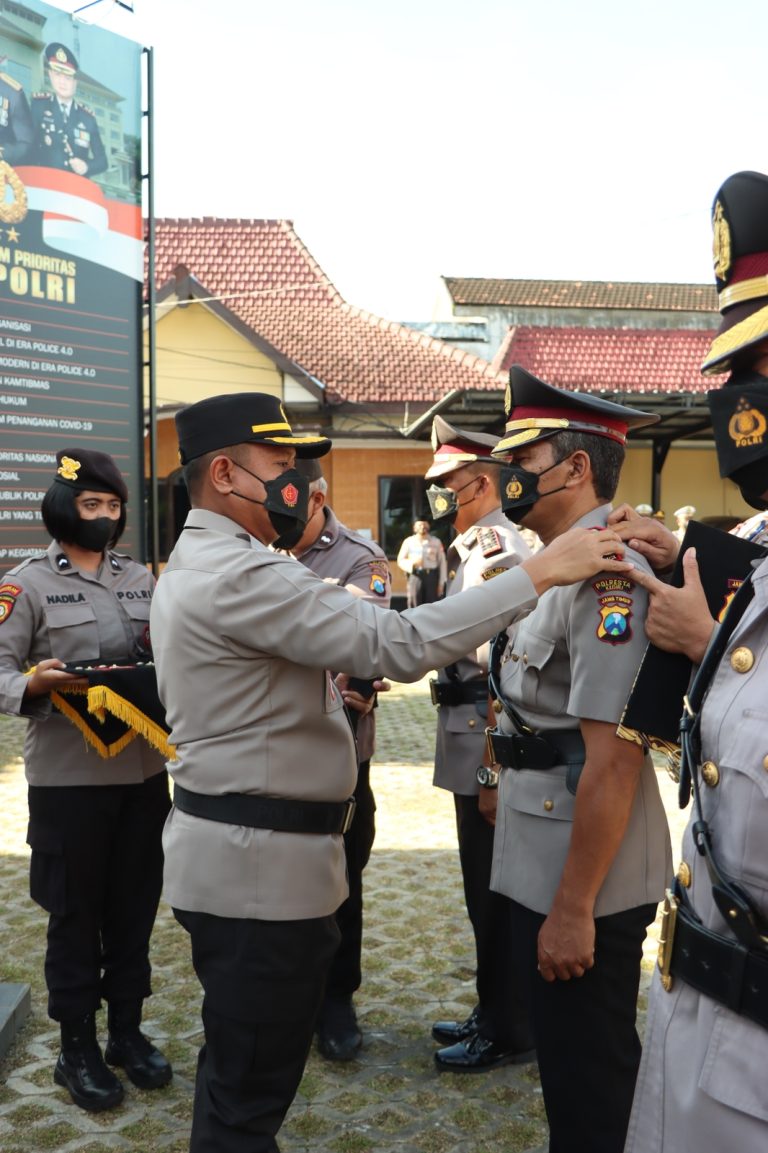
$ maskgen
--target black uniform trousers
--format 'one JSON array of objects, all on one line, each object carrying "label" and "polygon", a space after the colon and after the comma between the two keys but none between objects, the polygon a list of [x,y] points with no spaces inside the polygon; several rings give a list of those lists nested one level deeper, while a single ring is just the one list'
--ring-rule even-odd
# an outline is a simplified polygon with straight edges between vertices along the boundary
[{"label": "black uniform trousers", "polygon": [[340,944],[328,975],[327,992],[330,996],[349,997],[360,987],[363,921],[363,894],[362,873],[369,860],[375,836],[375,800],[370,784],[370,760],[359,763],[357,784],[354,793],[356,808],[351,828],[344,834],[349,890],[349,895],[336,912],[336,919],[341,935]]},{"label": "black uniform trousers", "polygon": [[301,1081],[328,970],[340,934],[333,916],[294,921],[265,921],[224,917],[173,909],[178,922],[190,933],[194,968],[204,991],[202,1014],[205,1037],[198,1059],[190,1153],[274,1153],[279,1149],[275,1138]]},{"label": "black uniform trousers", "polygon": [[546,983],[537,970],[537,939],[545,917],[513,901],[509,901],[516,951],[527,978],[544,1101],[550,1128],[550,1153],[623,1153],[641,1052],[636,1026],[636,1011],[643,943],[648,926],[655,917],[657,905],[647,905],[596,919],[595,964],[582,978]]},{"label": "black uniform trousers", "polygon": [[45,966],[49,1015],[56,1021],[74,1021],[99,1008],[102,997],[109,1002],[142,1000],[151,994],[149,944],[161,893],[163,868],[162,831],[170,806],[167,774],[165,770],[138,784],[79,786],[29,786],[28,795],[30,817],[27,840],[31,847],[30,896],[49,913]]},{"label": "black uniform trousers", "polygon": [[434,569],[420,569],[416,572],[409,574],[407,581],[407,607],[411,608],[423,604],[435,602],[438,598],[438,588],[440,573],[439,567]]},{"label": "black uniform trousers", "polygon": [[477,968],[476,978],[478,1001],[476,1009],[479,1034],[505,1048],[519,1052],[534,1048],[527,1001],[522,982],[513,972],[512,930],[508,899],[490,889],[494,829],[479,812],[477,795],[454,794],[458,843],[466,904],[475,937]]}]

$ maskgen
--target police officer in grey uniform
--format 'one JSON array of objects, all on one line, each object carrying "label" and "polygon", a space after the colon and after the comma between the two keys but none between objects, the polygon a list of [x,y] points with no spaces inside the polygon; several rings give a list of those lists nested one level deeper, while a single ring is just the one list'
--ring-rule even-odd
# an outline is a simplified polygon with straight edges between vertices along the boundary
[{"label": "police officer in grey uniform", "polygon": [[421,519],[413,522],[414,533],[403,540],[399,549],[396,563],[407,575],[407,604],[409,608],[435,601],[443,596],[446,582],[446,563],[444,546],[439,538],[429,532],[429,522]]},{"label": "police officer in grey uniform", "polygon": [[0,159],[11,165],[23,164],[31,153],[34,138],[34,127],[28,102],[21,83],[5,72],[0,72]]},{"label": "police officer in grey uniform", "polygon": [[[435,1053],[437,1068],[457,1072],[479,1072],[512,1062],[534,1058],[528,1013],[509,970],[508,918],[505,898],[490,890],[497,775],[484,763],[488,702],[488,641],[447,668],[431,684],[433,701],[438,707],[434,784],[454,793],[458,843],[466,903],[475,938],[477,1004],[465,1022],[439,1021],[433,1027],[433,1037],[446,1046]],[[433,482],[427,492],[434,520],[450,519],[458,532],[447,551],[447,597],[490,580],[531,554],[517,530],[502,512],[498,488],[499,462],[489,455],[499,437],[456,428],[439,416],[434,418],[432,433],[434,459],[425,477]]]},{"label": "police officer in grey uniform", "polygon": [[107,1066],[96,1039],[95,1013],[103,997],[108,1006],[107,1064],[122,1066],[131,1080],[142,1088],[155,1088],[171,1080],[171,1066],[139,1031],[143,1000],[150,995],[149,941],[160,896],[162,877],[161,830],[170,807],[167,776],[161,755],[139,737],[107,760],[87,745],[78,729],[52,702],[50,693],[79,678],[62,667],[67,663],[134,663],[147,658],[149,613],[154,581],[147,569],[113,548],[125,525],[127,488],[111,456],[90,449],[70,448],[57,453],[57,474],[42,503],[43,520],[54,539],[47,552],[10,570],[0,585],[0,710],[29,718],[24,754],[30,807],[31,896],[49,915],[45,968],[49,1014],[61,1026],[61,1050],[53,1076],[82,1108],[98,1112],[121,1102],[123,1085]]},{"label": "police officer in grey uniform", "polygon": [[295,456],[319,457],[331,447],[325,438],[294,435],[277,398],[259,392],[208,398],[178,412],[176,422],[192,508],[153,597],[151,624],[158,685],[178,758],[169,767],[174,779],[174,803],[165,830],[165,895],[191,938],[193,963],[204,990],[205,1043],[198,1064],[191,1152],[274,1153],[276,1134],[299,1085],[327,972],[339,942],[334,913],[348,894],[342,835],[349,821],[357,768],[353,736],[330,668],[363,678],[386,676],[405,682],[458,659],[527,609],[553,581],[576,580],[606,564],[615,571],[628,571],[625,562],[602,559],[618,546],[615,534],[571,533],[516,568],[457,598],[397,614],[317,577],[297,561],[267,547],[295,545],[306,520],[307,480],[293,467]]},{"label": "police officer in grey uniform", "polygon": [[[363,871],[368,862],[375,837],[375,801],[370,782],[370,763],[375,747],[375,722],[376,686],[385,687],[379,680],[350,686],[346,677],[341,680],[342,693],[355,733],[358,763],[357,782],[354,791],[355,817],[351,827],[344,835],[349,895],[336,912],[336,920],[342,938],[331,967],[317,1024],[318,1047],[322,1055],[332,1060],[351,1060],[363,1043],[353,1003],[353,994],[360,988],[363,920]],[[391,592],[391,576],[386,556],[377,543],[360,535],[340,522],[326,501],[327,483],[318,459],[297,460],[297,470],[309,480],[309,507],[307,523],[301,538],[291,551],[301,562],[324,581],[347,589],[381,607],[389,607]]]},{"label": "police officer in grey uniform", "polygon": [[[492,737],[494,759],[502,764],[491,887],[510,898],[514,959],[527,984],[552,1153],[622,1153],[640,1053],[635,1021],[643,941],[662,894],[671,859],[667,823],[651,758],[640,745],[617,735],[617,728],[647,641],[642,628],[647,596],[630,574],[605,574],[541,598],[534,611],[515,625],[498,668],[491,660],[492,682],[501,705],[497,734]],[[619,476],[628,428],[652,424],[655,417],[595,397],[556,390],[516,366],[511,369],[506,433],[495,451],[513,462],[501,474],[502,505],[510,516],[533,528],[547,545],[573,524],[592,530],[605,524]],[[649,567],[638,554],[628,554],[637,566]]]},{"label": "police officer in grey uniform", "polygon": [[32,98],[32,115],[35,127],[35,162],[41,165],[63,169],[90,178],[107,170],[108,162],[97,121],[93,111],[75,99],[77,88],[78,61],[73,52],[63,44],[56,42],[46,46],[44,57],[52,92],[35,93]]},{"label": "police officer in grey uniform", "polygon": [[[691,819],[683,837],[682,860],[666,904],[659,963],[650,994],[646,1039],[626,1148],[628,1153],[697,1153],[704,1149],[762,1153],[768,1146],[768,1117],[764,1072],[768,1064],[768,597],[768,560],[757,561],[719,626],[711,619],[698,575],[697,561],[688,549],[683,559],[685,584],[673,589],[650,578],[645,582],[652,596],[646,629],[654,643],[673,652],[684,651],[700,668],[689,690],[686,710],[690,776],[683,773],[681,803],[687,803],[694,785]],[[713,208],[715,270],[723,320],[705,361],[704,372],[732,370],[724,386],[708,393],[720,471],[738,485],[746,502],[766,513],[768,499],[768,175],[742,171],[728,178],[717,193]],[[762,529],[758,519],[751,536],[759,541]]]}]

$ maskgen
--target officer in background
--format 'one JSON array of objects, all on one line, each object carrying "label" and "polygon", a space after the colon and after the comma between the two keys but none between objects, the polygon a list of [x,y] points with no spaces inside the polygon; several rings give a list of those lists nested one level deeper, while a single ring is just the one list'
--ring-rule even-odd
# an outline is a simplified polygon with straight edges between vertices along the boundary
[{"label": "officer in background", "polygon": [[34,127],[28,102],[21,83],[5,72],[0,72],[0,159],[13,166],[23,164],[31,154],[34,138]]},{"label": "officer in background", "polygon": [[[694,799],[664,933],[667,942],[651,989],[645,1046],[626,1147],[628,1153],[699,1153],[703,1149],[762,1153],[768,1146],[768,1120],[764,1072],[768,1064],[768,631],[768,559],[757,562],[719,626],[711,619],[698,575],[697,561],[688,549],[683,559],[685,586],[674,589],[651,578],[642,578],[651,595],[647,632],[653,643],[703,664],[689,691],[687,712],[700,716],[692,735]],[[742,171],[725,180],[713,205],[715,272],[723,320],[704,364],[703,372],[732,371],[724,386],[708,393],[720,471],[738,485],[744,499],[765,517],[768,503],[768,175]],[[662,554],[662,540],[647,543],[655,566],[663,570],[674,560],[675,549]],[[685,778],[681,804],[689,801],[690,780]],[[644,528],[627,522],[627,536]],[[760,540],[761,525],[755,524],[752,539]]]},{"label": "officer in background", "polygon": [[678,540],[682,542],[686,532],[689,521],[696,515],[696,508],[691,505],[683,505],[674,512],[677,527],[674,531]]},{"label": "officer in background", "polygon": [[[651,757],[638,743],[620,737],[616,731],[647,642],[642,627],[647,599],[633,572],[618,576],[606,574],[548,595],[510,631],[510,644],[498,665],[492,659],[492,682],[500,704],[498,734],[491,736],[494,759],[502,765],[495,836],[492,888],[510,898],[513,964],[526,980],[544,1100],[550,1127],[550,1153],[622,1153],[641,1050],[635,1024],[643,941],[662,895],[671,860],[668,826]],[[501,473],[502,503],[507,515],[536,530],[547,547],[572,525],[592,530],[605,525],[620,474],[628,429],[649,425],[658,418],[593,396],[557,390],[515,366],[511,370],[505,435],[494,451],[512,461]],[[639,554],[627,554],[636,566],[648,567]]]},{"label": "officer in background", "polygon": [[76,100],[78,63],[74,53],[63,44],[55,42],[46,47],[44,57],[52,92],[35,93],[32,98],[32,113],[35,129],[35,163],[69,171],[91,178],[107,169],[108,162],[95,115],[92,110]]},{"label": "officer in background", "polygon": [[446,580],[446,564],[444,547],[440,539],[429,532],[430,526],[426,520],[416,520],[413,525],[413,535],[405,538],[400,547],[396,563],[408,575],[407,588],[407,607],[411,608],[421,604],[431,603],[443,596]]},{"label": "officer in background", "polygon": [[444,601],[398,614],[321,580],[294,559],[266,546],[293,547],[305,526],[308,483],[293,466],[295,456],[318,458],[331,447],[323,437],[294,435],[278,399],[265,393],[250,392],[207,398],[175,414],[181,455],[192,507],[152,599],[151,629],[158,684],[175,748],[174,803],[165,828],[164,894],[191,939],[193,962],[205,994],[202,1008],[205,1042],[199,1054],[190,1153],[276,1153],[275,1137],[301,1079],[329,966],[339,944],[334,913],[348,894],[342,835],[352,814],[348,799],[357,780],[357,756],[342,697],[327,669],[341,669],[354,676],[414,681],[431,668],[447,666],[527,610],[554,581],[580,580],[606,566],[616,573],[629,571],[625,561],[607,559],[623,549],[615,533],[571,532],[491,583]]},{"label": "officer in background", "polygon": [[[530,1060],[535,1056],[527,1009],[510,974],[509,920],[505,898],[490,890],[497,774],[484,763],[488,702],[488,641],[442,671],[431,684],[433,703],[438,706],[434,785],[454,793],[459,854],[467,909],[475,938],[477,1004],[465,1022],[438,1021],[432,1029],[433,1037],[445,1046],[434,1054],[438,1069],[459,1072],[480,1072],[505,1064]],[[432,433],[434,457],[425,479],[434,481],[427,493],[434,519],[452,520],[458,534],[447,549],[447,597],[488,581],[531,555],[517,530],[502,512],[499,493],[499,463],[489,456],[499,437],[453,427],[440,416],[434,418]]]},{"label": "officer in background", "polygon": [[[335,913],[341,936],[340,944],[331,966],[317,1024],[318,1048],[322,1055],[332,1060],[350,1061],[363,1043],[353,1003],[353,994],[360,988],[363,921],[363,871],[368,862],[375,837],[375,802],[370,783],[370,763],[375,747],[375,724],[376,686],[389,688],[378,679],[354,689],[346,676],[338,681],[355,730],[358,764],[357,783],[353,794],[356,802],[354,822],[344,835],[349,895]],[[307,523],[301,538],[291,551],[308,568],[324,581],[347,589],[364,599],[385,608],[389,607],[391,592],[391,576],[386,556],[378,544],[343,525],[326,502],[327,484],[318,459],[297,461],[297,469],[309,482],[309,506]]]}]

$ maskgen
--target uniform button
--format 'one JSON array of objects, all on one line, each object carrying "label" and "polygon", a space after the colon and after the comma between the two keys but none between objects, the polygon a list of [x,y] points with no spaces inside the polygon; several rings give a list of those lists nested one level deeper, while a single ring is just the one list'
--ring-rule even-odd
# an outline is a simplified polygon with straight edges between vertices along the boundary
[{"label": "uniform button", "polygon": [[[498,714],[502,711],[503,707],[502,703],[498,699],[494,699],[492,707],[494,712]],[[768,763],[764,766],[768,769]],[[768,762],[768,758],[766,758],[767,763]]]},{"label": "uniform button", "polygon": [[468,720],[468,726],[473,729],[476,725],[476,719],[472,718]]},{"label": "uniform button", "polygon": [[448,574],[448,579],[450,580],[454,580],[456,575],[456,571],[455,570],[451,570]]},{"label": "uniform button", "polygon": [[522,660],[525,665],[529,664],[528,663],[528,655],[525,651],[522,656]]},{"label": "uniform button", "polygon": [[768,754],[763,760],[763,766],[764,770],[768,771]]},{"label": "uniform button", "polygon": [[742,674],[748,672],[752,667],[754,663],[754,655],[748,647],[744,646],[740,646],[733,651],[730,658],[730,663],[733,670],[738,673]]},{"label": "uniform button", "polygon": [[519,661],[519,655],[514,652],[510,654],[510,659],[515,662]]},{"label": "uniform button", "polygon": [[676,874],[678,880],[683,887],[688,888],[690,887],[692,879],[692,875],[690,867],[685,861],[681,861]]},{"label": "uniform button", "polygon": [[719,783],[720,777],[719,767],[713,761],[707,761],[702,764],[701,773],[702,777],[706,785],[712,788],[716,787]]},{"label": "uniform button", "polygon": [[552,811],[554,808],[554,801],[550,799],[546,799],[543,804],[544,810],[548,812]]}]

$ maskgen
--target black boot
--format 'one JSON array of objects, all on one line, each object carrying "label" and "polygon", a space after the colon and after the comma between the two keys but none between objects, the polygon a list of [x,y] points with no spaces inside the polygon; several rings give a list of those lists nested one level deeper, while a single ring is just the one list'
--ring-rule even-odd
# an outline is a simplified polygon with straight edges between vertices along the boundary
[{"label": "black boot", "polygon": [[110,1003],[108,1009],[108,1019],[109,1037],[105,1053],[106,1062],[123,1068],[131,1081],[138,1087],[144,1089],[159,1088],[169,1083],[172,1077],[172,1067],[165,1057],[140,1031],[142,1000]]},{"label": "black boot", "polygon": [[68,1090],[74,1102],[83,1109],[95,1112],[113,1108],[123,1100],[124,1091],[121,1082],[107,1066],[96,1039],[95,1017],[93,1012],[80,1020],[61,1023],[61,1052],[54,1070],[54,1081]]}]

